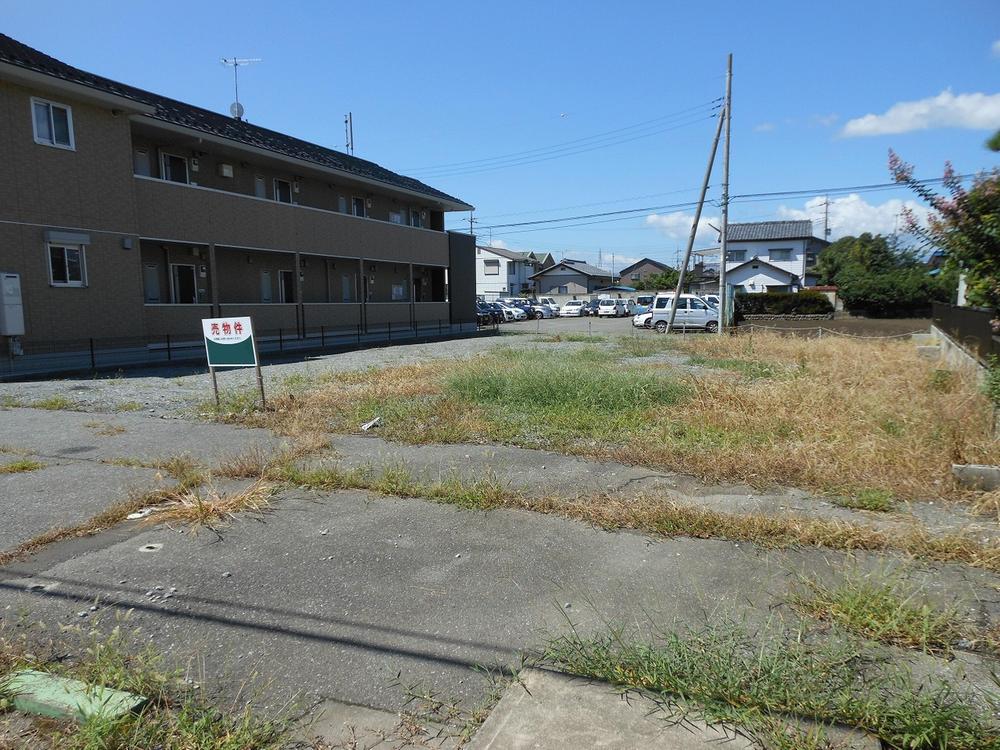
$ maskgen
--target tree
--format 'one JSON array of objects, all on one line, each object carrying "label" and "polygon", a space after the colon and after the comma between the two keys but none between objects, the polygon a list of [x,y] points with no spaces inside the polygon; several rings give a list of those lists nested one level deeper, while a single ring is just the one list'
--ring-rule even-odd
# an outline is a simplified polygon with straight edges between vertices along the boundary
[{"label": "tree", "polygon": [[818,259],[817,268],[821,284],[835,284],[838,288],[838,294],[848,309],[863,311],[872,316],[907,315],[926,310],[933,301],[947,301],[955,284],[954,274],[940,274],[932,276],[912,251],[895,249],[887,237],[865,233],[857,237],[849,236],[839,239],[823,250]]},{"label": "tree", "polygon": [[[971,188],[966,190],[950,163],[946,163],[943,182],[948,195],[940,195],[913,177],[913,168],[889,150],[889,168],[896,182],[907,185],[934,209],[926,227],[920,224],[911,212],[906,212],[907,229],[945,252],[946,264],[966,275],[968,301],[975,305],[1000,308],[1000,169],[982,173],[974,178]],[[1000,332],[1000,316],[993,321],[994,329]]]},{"label": "tree", "polygon": [[638,290],[666,290],[675,289],[679,275],[678,270],[672,269],[659,273],[650,275],[632,285]]}]

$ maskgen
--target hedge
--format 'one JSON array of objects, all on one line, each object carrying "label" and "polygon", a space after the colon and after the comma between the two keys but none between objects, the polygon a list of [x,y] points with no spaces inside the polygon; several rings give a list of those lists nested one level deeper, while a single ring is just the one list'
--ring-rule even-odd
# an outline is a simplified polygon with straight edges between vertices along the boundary
[{"label": "hedge", "polygon": [[763,314],[780,315],[804,315],[827,314],[832,313],[834,309],[828,298],[819,292],[807,291],[802,291],[798,293],[778,292],[771,292],[756,294],[738,294],[735,299],[735,314],[740,315]]}]

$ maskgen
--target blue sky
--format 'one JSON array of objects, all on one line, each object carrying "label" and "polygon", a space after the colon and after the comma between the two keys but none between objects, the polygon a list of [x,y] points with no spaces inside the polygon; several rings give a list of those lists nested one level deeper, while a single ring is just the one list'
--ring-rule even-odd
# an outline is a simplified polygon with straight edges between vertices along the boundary
[{"label": "blue sky", "polygon": [[[938,177],[947,158],[964,174],[995,166],[999,159],[981,146],[993,127],[1000,127],[1000,4],[994,0],[808,3],[535,2],[472,3],[432,2],[192,3],[81,3],[4,0],[3,32],[78,67],[225,113],[232,99],[232,74],[218,59],[227,56],[264,58],[241,74],[241,98],[253,122],[332,147],[344,148],[343,113],[354,111],[356,154],[418,178],[476,205],[480,237],[518,249],[534,249],[621,264],[643,255],[671,262],[690,229],[690,210],[642,211],[625,220],[534,231],[529,227],[486,228],[493,225],[688,202],[696,198],[716,120],[709,118],[711,102],[723,94],[726,52],[734,53],[732,194],[887,183],[886,154],[890,146],[915,165],[917,177]],[[892,230],[905,190],[830,197],[833,234]],[[733,204],[732,221],[822,216],[821,196]],[[454,214],[449,227],[468,227],[468,216]],[[704,226],[698,245],[711,244],[712,232]],[[709,204],[705,222],[715,222],[719,209]],[[521,158],[485,161],[527,151]]]}]

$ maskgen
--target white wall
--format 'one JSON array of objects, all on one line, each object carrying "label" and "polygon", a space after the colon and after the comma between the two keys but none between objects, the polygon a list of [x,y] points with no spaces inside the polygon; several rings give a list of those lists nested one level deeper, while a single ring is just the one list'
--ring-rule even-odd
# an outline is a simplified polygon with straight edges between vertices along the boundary
[{"label": "white wall", "polygon": [[[755,256],[762,260],[798,276],[801,282],[804,278],[806,265],[806,250],[808,243],[807,239],[789,240],[760,241],[746,242],[728,242],[728,248],[730,252],[744,250],[746,255],[742,261],[729,260],[727,264],[727,275],[729,270],[738,266],[745,261],[749,261]],[[772,260],[770,256],[770,250],[791,249],[791,261]],[[781,284],[788,284],[782,280]]]},{"label": "white wall", "polygon": [[727,283],[750,293],[759,293],[766,292],[768,287],[786,287],[790,284],[788,278],[761,263],[758,269],[753,269],[752,264],[739,269],[727,275]]},{"label": "white wall", "polygon": [[[490,300],[498,297],[513,296],[519,296],[523,283],[534,289],[534,285],[529,277],[536,272],[535,264],[527,261],[512,260],[491,252],[485,248],[477,247],[476,264],[476,294]],[[499,262],[499,274],[486,275],[486,260]]]}]

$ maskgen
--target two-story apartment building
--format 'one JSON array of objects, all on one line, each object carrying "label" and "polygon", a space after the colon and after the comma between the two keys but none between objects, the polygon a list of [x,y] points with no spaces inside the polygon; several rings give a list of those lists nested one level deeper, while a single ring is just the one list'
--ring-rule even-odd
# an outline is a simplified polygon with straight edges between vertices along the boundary
[{"label": "two-story apartment building", "polygon": [[[729,224],[727,238],[727,283],[743,293],[758,293],[772,291],[792,292],[815,285],[816,277],[813,271],[819,253],[829,245],[829,241],[813,236],[812,222],[808,220],[772,221]],[[707,268],[718,265],[719,248],[709,248],[696,253]]]},{"label": "two-story apartment building", "polygon": [[19,275],[25,332],[14,340],[0,335],[3,354],[37,342],[55,342],[91,337],[200,336],[200,317],[252,315],[259,331],[282,329],[293,336],[315,327],[413,325],[421,321],[474,322],[475,241],[473,236],[445,231],[444,212],[471,209],[468,204],[420,182],[358,158],[77,69],[0,34],[0,161],[6,178],[0,182],[0,272]]}]

